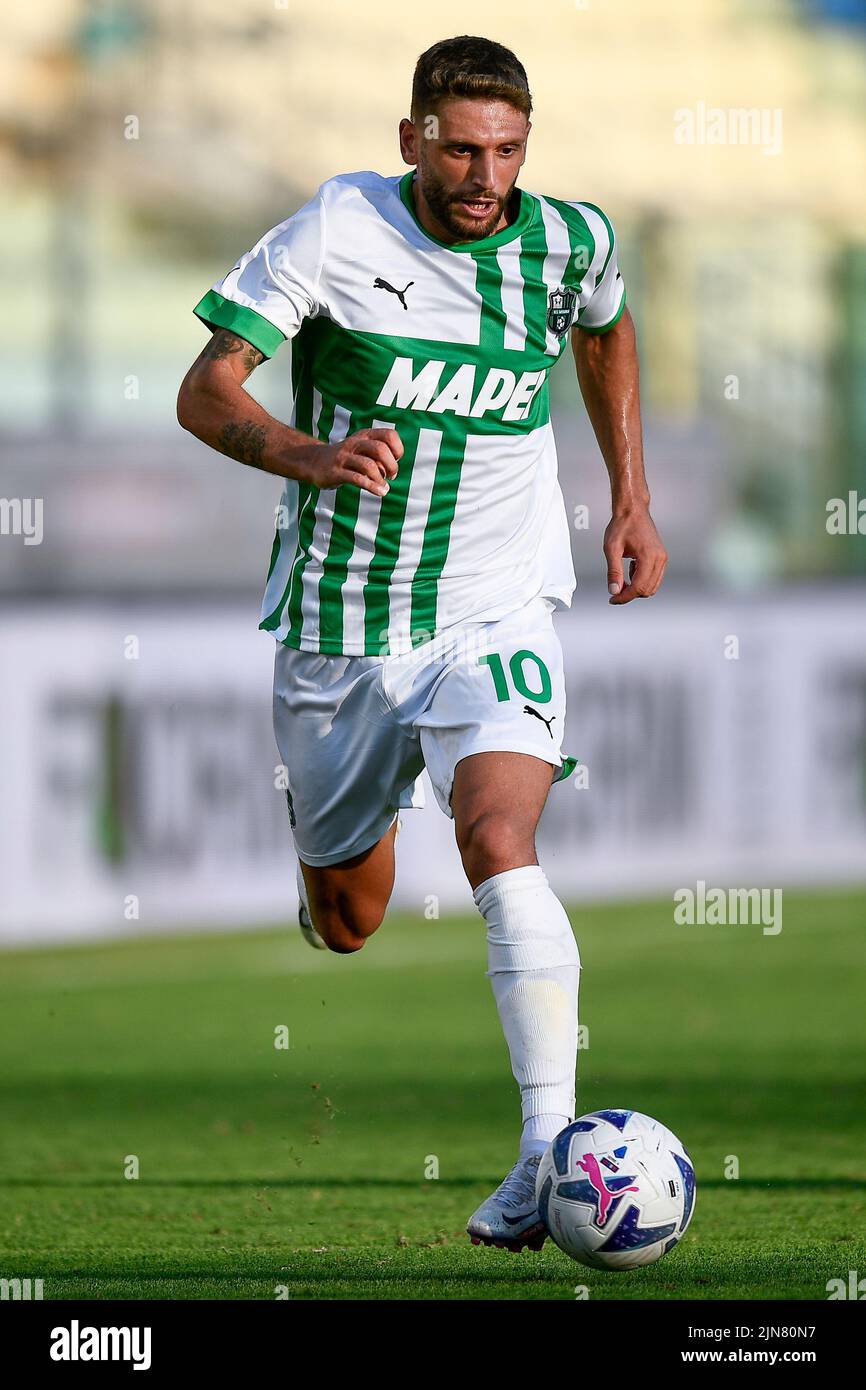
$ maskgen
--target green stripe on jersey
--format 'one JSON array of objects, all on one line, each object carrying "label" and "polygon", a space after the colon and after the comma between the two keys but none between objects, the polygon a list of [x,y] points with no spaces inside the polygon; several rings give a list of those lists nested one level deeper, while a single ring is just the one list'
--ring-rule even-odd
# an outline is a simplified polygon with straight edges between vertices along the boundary
[{"label": "green stripe on jersey", "polygon": [[[295,550],[286,587],[272,613],[260,623],[260,627],[268,631],[277,631],[282,624],[286,603],[291,601],[299,564],[301,560],[301,573],[308,557],[304,552],[309,546],[315,521],[315,509],[320,490],[307,483],[299,480],[297,503],[298,531]],[[313,435],[313,388],[309,371],[304,369],[303,360],[301,353],[293,353],[292,373],[295,396],[295,422],[298,429],[307,434]],[[300,593],[297,597],[298,629],[300,631]]]},{"label": "green stripe on jersey", "polygon": [[270,358],[285,340],[285,335],[272,323],[254,310],[228,300],[215,291],[210,290],[195,307],[193,312],[206,324],[213,328],[223,328],[232,331],[258,349],[265,357]]},{"label": "green stripe on jersey", "polygon": [[596,253],[596,242],[586,220],[577,208],[564,201],[549,196],[545,199],[561,216],[565,224],[569,240],[570,254],[565,283],[575,288],[580,285]]},{"label": "green stripe on jersey", "polygon": [[[286,615],[289,622],[288,637],[292,639],[292,646],[300,640],[302,622],[303,573],[309,558],[309,553],[316,521],[316,507],[321,489],[303,482],[299,486],[299,512],[297,548],[287,587],[288,602]],[[274,628],[278,628],[281,624],[286,603],[285,598],[275,616]],[[270,618],[265,626],[272,627]]]},{"label": "green stripe on jersey", "polygon": [[390,618],[390,583],[399,555],[401,539],[406,516],[419,436],[419,427],[417,422],[408,422],[400,424],[399,433],[405,451],[399,463],[397,476],[391,480],[389,490],[382,502],[374,547],[363,592],[364,616],[364,650],[367,655],[380,654],[388,645],[388,629]]},{"label": "green stripe on jersey", "polygon": [[[310,554],[317,516],[317,508],[323,491],[317,487],[308,485],[306,504],[303,494],[299,494],[298,533],[297,549],[289,581],[287,615],[289,622],[288,636],[299,642],[302,634],[303,619],[304,577]],[[312,417],[312,405],[313,389],[309,383],[309,396],[304,398],[304,413],[298,412],[298,428],[319,438],[328,439],[332,431],[337,404],[333,398],[323,398],[318,418],[314,429]],[[321,601],[319,601],[318,614],[320,622],[322,617]],[[342,640],[342,615],[340,621],[340,640]],[[337,491],[338,500],[345,488]]]},{"label": "green stripe on jersey", "polygon": [[[503,405],[480,416],[420,406],[416,396],[405,408],[397,399],[379,400],[396,359],[411,360],[413,377],[417,377],[431,361],[444,364],[432,397],[446,393],[461,369],[474,370],[473,400],[477,398],[492,367],[508,369],[518,381],[523,372],[549,371],[553,363],[544,350],[548,293],[538,275],[531,301],[534,314],[524,350],[504,349],[505,318],[501,297],[501,271],[494,257],[493,262],[492,273],[482,273],[481,341],[488,344],[498,336],[499,346],[485,352],[479,343],[453,342],[350,331],[327,319],[307,320],[301,333],[307,334],[303,354],[316,364],[316,385],[324,396],[333,395],[359,418],[391,418],[399,430],[405,422],[440,429],[444,420],[456,420],[470,433],[494,436],[524,434],[548,422],[549,410],[546,390],[536,393],[528,418],[503,420]],[[458,377],[455,392],[458,396],[466,375]],[[297,339],[293,345],[293,357],[298,354]],[[542,224],[540,245],[545,245]]]},{"label": "green stripe on jersey", "polygon": [[273,573],[281,547],[281,530],[277,528],[274,538],[267,575],[267,581],[269,581]]},{"label": "green stripe on jersey", "polygon": [[434,480],[432,496],[417,569],[411,584],[411,608],[410,625],[413,648],[435,636],[439,580],[447,557],[466,447],[466,434],[449,431],[446,427],[443,431]]},{"label": "green stripe on jersey", "polygon": [[[355,533],[362,493],[359,487],[350,483],[337,488],[331,524],[331,535],[318,586],[319,645],[322,652],[338,652],[343,648],[344,609],[342,589],[348,575],[348,564],[354,548]],[[350,422],[349,433],[355,433],[359,426]]]},{"label": "green stripe on jersey", "polygon": [[504,350],[505,317],[502,298],[502,270],[496,257],[489,254],[473,252],[476,269],[476,291],[482,299],[479,344],[482,355],[491,356]]},{"label": "green stripe on jersey", "polygon": [[[548,247],[543,217],[539,216],[524,236],[521,243],[520,269],[523,280],[523,292],[524,312],[527,329],[527,347],[546,355],[546,326],[549,290],[541,276]],[[550,359],[545,356],[545,365],[550,364]]]}]

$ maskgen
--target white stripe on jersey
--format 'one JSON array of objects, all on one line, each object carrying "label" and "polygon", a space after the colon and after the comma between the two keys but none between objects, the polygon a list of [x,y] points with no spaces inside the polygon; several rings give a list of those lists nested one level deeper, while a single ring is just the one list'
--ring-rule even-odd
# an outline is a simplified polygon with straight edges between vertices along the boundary
[{"label": "white stripe on jersey", "polygon": [[[562,286],[571,252],[571,247],[566,223],[557,209],[541,196],[539,202],[543,219],[548,250],[543,266],[542,277],[549,293]],[[557,358],[561,352],[568,336],[560,338],[548,329],[546,331],[546,354]]]},{"label": "white stripe on jersey", "polygon": [[[290,586],[293,579],[296,568],[302,557],[297,545],[297,537],[302,519],[312,503],[314,492],[311,488],[307,493],[303,505],[297,515],[296,532],[296,543],[287,584]],[[289,600],[291,596],[291,590],[289,586],[282,620],[274,635],[276,640],[283,641],[287,635],[291,624],[289,616]]]},{"label": "white stripe on jersey", "polygon": [[[262,622],[272,615],[286,592],[289,576],[296,554],[298,531],[298,503],[299,489],[297,479],[286,479],[280,502],[281,513],[285,515],[287,525],[276,528],[280,531],[280,546],[274,568],[268,580],[262,602],[261,615]],[[297,428],[297,412],[298,398],[296,393],[293,399],[290,421],[290,428]]]},{"label": "white stripe on jersey", "polygon": [[261,618],[265,620],[272,615],[285,594],[290,571],[295,558],[298,532],[298,500],[299,490],[297,480],[287,479],[280,501],[281,521],[285,516],[285,525],[278,526],[280,546],[274,567],[267,584],[262,603]]},{"label": "white stripe on jersey", "polygon": [[557,476],[543,467],[552,432],[548,423],[526,434],[513,436],[508,440],[489,435],[469,435],[466,441],[449,547],[440,581],[440,606],[438,616],[443,625],[454,619],[442,597],[462,578],[463,586],[471,585],[473,572],[477,566],[478,527],[489,505],[491,473],[496,472],[497,510],[497,528],[495,538],[488,536],[487,561],[491,571],[498,566],[500,572],[535,563],[535,555],[520,554],[520,537],[526,533],[535,534],[537,518],[546,514]]},{"label": "white stripe on jersey", "polygon": [[321,394],[313,385],[312,392],[312,406],[311,429],[311,434],[314,438],[318,438],[318,426],[323,402]]},{"label": "white stripe on jersey", "polygon": [[403,652],[412,648],[409,638],[411,622],[411,581],[417,567],[429,514],[434,481],[442,439],[441,431],[420,428],[410,482],[407,505],[398,554],[390,588],[388,632],[395,637],[390,649],[395,652]]},{"label": "white stripe on jersey", "polygon": [[[321,569],[329,547],[337,488],[321,490],[315,503],[316,519],[310,544],[309,557],[302,575],[301,634],[318,638],[319,632],[318,584],[321,577]],[[344,440],[348,434],[351,415],[346,408],[336,404],[333,424],[328,437],[331,444]],[[322,396],[314,386],[313,391],[312,435],[318,438],[318,424],[322,406]],[[290,624],[287,605],[285,620],[275,635],[279,641],[287,635]]]},{"label": "white stripe on jersey", "polygon": [[518,238],[498,248],[496,256],[502,276],[502,285],[501,289],[502,305],[505,315],[504,348],[519,351],[525,350],[527,332],[525,319],[523,294],[524,282],[520,267],[520,256],[522,245],[522,238]]},{"label": "white stripe on jersey", "polygon": [[[356,623],[363,627],[364,617],[363,589],[368,580],[370,560],[375,550],[375,542],[383,498],[364,490],[360,490],[358,514],[354,532],[354,545],[348,561],[347,574],[341,591],[343,600],[344,634],[348,623]],[[373,419],[371,429],[390,429],[394,426],[389,422]]]},{"label": "white stripe on jersey", "polygon": [[610,249],[610,238],[605,221],[592,209],[583,203],[575,202],[570,204],[577,210],[586,221],[595,243],[595,252],[582,282],[580,297],[581,308],[587,303],[596,287]]}]

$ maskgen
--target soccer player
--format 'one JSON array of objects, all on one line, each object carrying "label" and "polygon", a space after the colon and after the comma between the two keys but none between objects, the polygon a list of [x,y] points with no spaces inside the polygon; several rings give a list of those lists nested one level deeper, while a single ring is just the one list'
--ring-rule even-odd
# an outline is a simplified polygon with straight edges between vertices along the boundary
[{"label": "soccer player", "polygon": [[[180,387],[180,424],[219,452],[285,479],[260,622],[276,638],[274,717],[297,853],[301,927],[308,942],[339,952],[358,951],[381,924],[393,886],[399,809],[420,804],[419,774],[426,765],[438,804],[454,821],[458,850],[487,932],[488,971],[521,1097],[523,1126],[517,1163],[467,1223],[474,1243],[538,1249],[545,1235],[535,1198],[535,1172],[546,1145],[574,1117],[579,953],[568,918],[537,861],[534,833],[549,790],[575,766],[561,746],[565,706],[562,656],[551,613],[570,604],[575,579],[549,415],[548,374],[571,340],[580,388],[610,476],[613,514],[604,541],[611,604],[655,594],[667,559],[650,514],[642,456],[636,344],[610,222],[595,205],[535,195],[517,187],[530,129],[531,98],[524,67],[507,48],[483,38],[462,36],[437,43],[417,60],[410,115],[399,124],[403,177],[361,172],[329,178],[303,208],[270,231],[202,298],[195,311],[213,335]],[[292,424],[272,418],[243,388],[251,372],[291,338]]]}]

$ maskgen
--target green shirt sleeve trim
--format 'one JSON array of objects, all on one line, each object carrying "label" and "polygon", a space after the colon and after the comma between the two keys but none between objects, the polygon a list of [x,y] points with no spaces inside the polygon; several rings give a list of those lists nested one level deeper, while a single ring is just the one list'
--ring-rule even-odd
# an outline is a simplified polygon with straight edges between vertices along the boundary
[{"label": "green shirt sleeve trim", "polygon": [[587,333],[596,334],[604,334],[614,326],[619,320],[626,306],[626,294],[625,287],[623,287],[623,296],[619,307],[615,315],[605,324],[601,326],[592,326],[583,324],[578,321],[576,327]]},{"label": "green shirt sleeve trim", "polygon": [[272,357],[287,335],[256,311],[228,300],[214,290],[209,290],[195,307],[193,313],[207,325],[231,330],[250,343],[268,358]]}]

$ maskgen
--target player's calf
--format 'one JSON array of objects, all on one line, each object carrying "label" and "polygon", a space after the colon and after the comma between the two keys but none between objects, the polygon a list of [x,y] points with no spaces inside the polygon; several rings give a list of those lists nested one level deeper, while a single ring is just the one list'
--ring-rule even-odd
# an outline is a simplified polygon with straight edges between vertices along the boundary
[{"label": "player's calf", "polygon": [[359,900],[344,892],[329,898],[323,894],[313,897],[311,914],[315,929],[330,950],[340,954],[350,954],[362,948],[369,937],[378,929],[384,917],[385,905],[379,906],[366,900]]},{"label": "player's calf", "polygon": [[359,950],[382,923],[394,884],[394,843],[399,825],[396,817],[393,825],[376,845],[349,860],[334,865],[322,866],[302,865],[306,902],[302,902],[310,919],[312,929],[328,949],[340,954],[348,954]]}]

